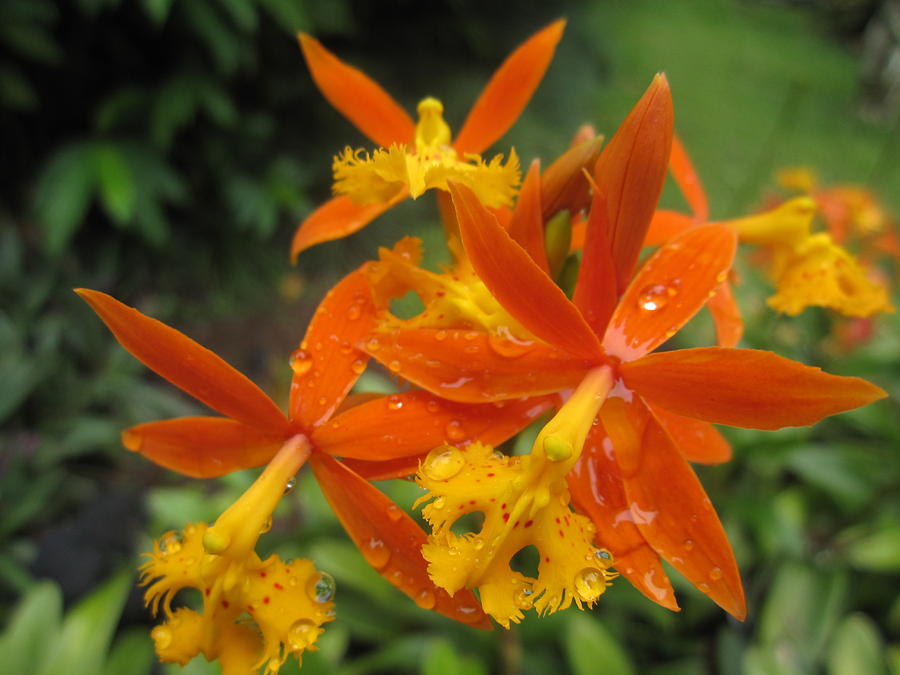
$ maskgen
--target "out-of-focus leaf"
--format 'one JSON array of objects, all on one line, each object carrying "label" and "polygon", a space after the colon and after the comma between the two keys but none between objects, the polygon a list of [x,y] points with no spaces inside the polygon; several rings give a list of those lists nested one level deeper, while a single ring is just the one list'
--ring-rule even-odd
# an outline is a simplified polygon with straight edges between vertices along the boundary
[{"label": "out-of-focus leaf", "polygon": [[148,16],[159,26],[165,23],[169,15],[174,0],[143,0],[144,9]]},{"label": "out-of-focus leaf", "polygon": [[36,218],[44,230],[46,249],[54,255],[62,252],[71,237],[84,218],[93,195],[96,179],[92,149],[84,143],[78,142],[67,145],[51,158],[39,175],[33,199]]},{"label": "out-of-focus leaf", "polygon": [[28,482],[27,486],[7,485],[0,483],[3,488],[2,497],[0,503],[3,507],[3,515],[0,521],[0,537],[6,536],[20,528],[40,511],[63,482],[63,476],[59,469],[44,472]]},{"label": "out-of-focus leaf", "polygon": [[219,0],[219,3],[225,10],[231,18],[232,22],[245,32],[251,32],[256,29],[258,22],[255,3],[244,0]]},{"label": "out-of-focus leaf", "polygon": [[856,613],[846,617],[838,626],[828,651],[827,668],[829,675],[881,675],[886,673],[883,642],[876,625],[867,615]]},{"label": "out-of-focus leaf", "polygon": [[7,107],[19,110],[31,110],[35,108],[38,102],[37,94],[27,79],[19,69],[9,64],[2,64],[0,68],[0,103]]},{"label": "out-of-focus leaf", "polygon": [[0,31],[0,39],[15,53],[20,57],[45,64],[55,64],[60,60],[61,54],[60,48],[46,28],[35,21],[14,21],[6,24]]},{"label": "out-of-focus leaf", "polygon": [[311,24],[304,5],[293,0],[259,0],[260,4],[281,26],[288,34],[293,35],[301,31],[309,31]]},{"label": "out-of-focus leaf", "polygon": [[111,144],[102,143],[95,146],[94,163],[99,186],[100,200],[108,216],[119,225],[126,224],[133,217],[135,202],[135,186],[132,173],[119,148]]},{"label": "out-of-focus leaf", "polygon": [[143,89],[133,86],[127,86],[116,90],[99,105],[94,116],[96,130],[101,134],[108,133],[119,126],[132,121],[136,118],[140,119],[146,112],[148,101],[148,93]]},{"label": "out-of-focus leaf", "polygon": [[141,628],[135,628],[127,631],[117,638],[107,658],[102,675],[145,675],[150,672],[156,660],[152,642],[148,630]]},{"label": "out-of-focus leaf", "polygon": [[894,573],[900,571],[900,524],[892,523],[851,542],[847,550],[847,558],[851,565],[864,571]]},{"label": "out-of-focus leaf", "polygon": [[592,675],[597,672],[598,664],[602,664],[604,675],[632,675],[636,673],[634,666],[626,653],[611,634],[601,624],[590,615],[579,612],[573,612],[563,633],[563,644],[570,670],[573,675]]},{"label": "out-of-focus leaf", "polygon": [[0,663],[4,672],[25,674],[34,672],[35,668],[50,645],[54,644],[58,638],[62,609],[62,597],[59,589],[53,582],[45,581],[35,585],[23,596],[12,615],[0,640]]},{"label": "out-of-focus leaf", "polygon": [[109,644],[118,621],[127,595],[132,583],[131,572],[120,572],[82,600],[66,614],[59,637],[56,641],[44,645],[44,658],[40,668],[35,671],[40,675],[95,675],[101,672]]},{"label": "out-of-focus leaf", "polygon": [[848,508],[857,508],[868,503],[876,486],[870,478],[860,472],[858,450],[855,457],[839,448],[824,446],[806,446],[791,453],[788,463],[790,468],[796,472],[806,481],[820,487]]},{"label": "out-of-focus leaf", "polygon": [[203,40],[211,56],[220,70],[225,73],[230,73],[236,69],[241,57],[241,45],[238,38],[211,4],[191,2],[181,5],[194,28]]},{"label": "out-of-focus leaf", "polygon": [[443,639],[438,639],[431,642],[426,651],[421,670],[421,675],[466,675],[468,671],[464,667],[463,661],[457,653],[452,643]]},{"label": "out-of-focus leaf", "polygon": [[199,89],[198,94],[200,100],[206,113],[215,121],[222,126],[229,127],[235,124],[238,118],[238,112],[234,104],[231,99],[224,90],[213,83],[208,83]]}]

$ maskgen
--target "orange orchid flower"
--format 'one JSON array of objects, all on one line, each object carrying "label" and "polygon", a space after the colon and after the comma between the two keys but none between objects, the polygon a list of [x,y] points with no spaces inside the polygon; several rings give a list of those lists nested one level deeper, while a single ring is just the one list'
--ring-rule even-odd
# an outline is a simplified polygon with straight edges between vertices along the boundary
[{"label": "orange orchid flower", "polygon": [[[341,403],[367,364],[368,356],[355,346],[374,328],[374,312],[365,264],[334,287],[317,309],[299,349],[291,357],[293,376],[288,416],[251,381],[213,353],[181,333],[100,292],[83,289],[77,291],[107,325],[122,345],[146,366],[225,417],[187,417],[138,425],[123,432],[123,445],[166,467],[192,477],[208,478],[278,460],[290,467],[276,493],[280,496],[285,482],[308,460],[325,495],[348,534],[372,566],[394,585],[424,607],[480,628],[489,626],[474,597],[469,594],[452,598],[429,581],[420,551],[426,536],[418,525],[362,476],[380,479],[413,474],[422,456],[441,443],[463,444],[476,440],[497,444],[512,436],[550,406],[550,401],[524,401],[501,405],[460,405],[421,391],[382,396],[342,410]],[[293,461],[279,460],[288,447]]]},{"label": "orange orchid flower", "polygon": [[299,227],[292,242],[291,253],[293,261],[304,250],[316,244],[340,238],[356,232],[390,207],[431,187],[446,189],[447,179],[467,181],[489,199],[496,198],[496,206],[507,202],[518,179],[518,166],[513,153],[504,167],[498,157],[485,165],[477,155],[499,139],[518,118],[540,82],[550,62],[565,25],[565,20],[558,20],[535,34],[513,52],[495,73],[475,103],[461,129],[451,143],[451,131],[442,118],[442,104],[431,97],[420,102],[418,124],[373,80],[357,69],[342,62],[311,36],[299,34],[300,45],[314,81],[328,101],[365,135],[382,148],[369,158],[375,164],[367,164],[358,153],[349,149],[335,160],[338,195],[318,208]]},{"label": "orange orchid flower", "polygon": [[857,407],[885,396],[883,390],[860,379],[834,376],[763,351],[718,347],[650,353],[693,317],[727,276],[736,247],[735,232],[721,225],[692,226],[657,251],[630,279],[665,177],[672,134],[672,106],[666,79],[659,75],[601,154],[594,177],[597,186],[586,233],[584,256],[573,300],[567,298],[529,254],[465,186],[450,186],[462,237],[472,267],[503,308],[533,338],[512,353],[498,348],[488,331],[393,327],[379,335],[379,348],[372,354],[401,376],[444,397],[460,401],[493,401],[565,391],[592,381],[593,402],[567,421],[574,439],[559,452],[555,441],[544,446],[545,455],[576,462],[567,479],[574,503],[594,520],[598,541],[615,555],[617,569],[649,598],[674,610],[679,606],[658,558],[663,557],[703,592],[736,617],[744,618],[746,609],[739,572],[724,530],[687,460],[714,463],[727,460],[731,449],[711,423],[766,429],[811,424],[828,415]]}]

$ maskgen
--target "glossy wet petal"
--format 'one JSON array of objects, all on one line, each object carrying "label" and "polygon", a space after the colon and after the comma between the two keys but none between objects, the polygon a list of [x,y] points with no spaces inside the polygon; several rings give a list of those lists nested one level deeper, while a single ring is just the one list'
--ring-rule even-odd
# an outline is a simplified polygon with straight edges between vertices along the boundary
[{"label": "glossy wet petal", "polygon": [[586,228],[582,262],[580,267],[573,297],[574,302],[596,335],[602,337],[605,333],[609,322],[618,301],[618,295],[615,266],[609,240],[609,226],[605,198],[598,192],[593,195],[593,201]]},{"label": "glossy wet petal", "polygon": [[536,158],[532,163],[521,187],[515,209],[512,213],[507,230],[511,238],[522,247],[536,264],[545,272],[549,271],[544,241],[544,219],[542,214],[540,162]]},{"label": "glossy wet petal", "polygon": [[616,263],[618,285],[623,288],[630,278],[664,183],[671,146],[673,119],[672,99],[665,75],[659,74],[602,151],[595,172],[596,184],[607,200],[613,257]]},{"label": "glossy wet petal", "polygon": [[80,297],[85,300],[104,322],[124,348],[153,371],[216,411],[257,428],[279,432],[287,428],[287,420],[271,399],[250,380],[214,353],[176,330],[124,304],[104,293],[86,289],[75,289]]},{"label": "glossy wet petal", "polygon": [[465,186],[452,185],[451,189],[464,244],[475,271],[501,305],[531,333],[552,345],[578,356],[590,358],[600,354],[599,342],[577,308],[564,293],[508,234]]},{"label": "glossy wet petal", "polygon": [[678,135],[674,134],[672,140],[672,146],[669,161],[669,169],[691,209],[694,219],[698,222],[703,223],[707,221],[709,214],[707,197],[701,181]]},{"label": "glossy wet petal", "polygon": [[328,101],[363,133],[379,146],[388,147],[393,143],[406,143],[413,140],[415,129],[414,121],[377,83],[361,71],[341,61],[313,37],[301,33],[298,37],[306,61],[316,85]]},{"label": "glossy wet petal", "polygon": [[674,414],[661,407],[647,404],[655,419],[664,429],[683,457],[689,461],[704,464],[719,464],[730,460],[732,456],[731,446],[716,428],[707,422]]},{"label": "glossy wet petal", "polygon": [[634,360],[651,351],[671,337],[701,309],[715,289],[725,280],[732,263],[737,244],[736,235],[728,228],[716,225],[706,225],[690,229],[657,251],[641,268],[620,300],[604,339],[604,348],[610,353],[624,360]]},{"label": "glossy wet petal", "polygon": [[827,416],[862,406],[887,396],[882,389],[860,378],[835,376],[766,351],[758,350],[709,347],[650,354],[636,361],[622,364],[621,372],[626,384],[653,403],[677,414],[710,422],[742,427],[774,430],[782,427],[810,425]]},{"label": "glossy wet petal", "polygon": [[426,541],[426,534],[409,516],[380,491],[339,462],[326,455],[315,453],[310,462],[325,496],[347,532],[369,564],[389,582],[411,598],[421,607],[432,610],[461,622],[478,628],[489,629],[490,625],[476,597],[469,591],[458,592],[452,598],[442,589],[435,586],[428,575],[421,548]]},{"label": "glossy wet petal", "polygon": [[513,51],[494,74],[474,105],[453,143],[455,149],[461,153],[480,153],[505,134],[519,116],[534,93],[550,63],[565,26],[565,20],[558,20],[535,34]]},{"label": "glossy wet petal", "polygon": [[375,308],[367,275],[367,265],[363,265],[332,288],[317,308],[299,348],[291,356],[290,362],[293,373],[291,388],[290,411],[291,419],[310,429],[324,422],[336,409],[366,367],[368,355],[357,347],[371,332],[376,324]]}]

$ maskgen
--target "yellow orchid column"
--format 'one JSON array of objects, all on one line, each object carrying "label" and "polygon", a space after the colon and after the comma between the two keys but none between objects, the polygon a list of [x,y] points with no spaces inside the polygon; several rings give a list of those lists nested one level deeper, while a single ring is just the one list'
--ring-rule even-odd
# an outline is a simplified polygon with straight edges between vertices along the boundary
[{"label": "yellow orchid column", "polygon": [[[167,620],[151,631],[159,660],[183,665],[198,654],[220,661],[224,675],[249,675],[265,665],[267,672],[277,672],[290,654],[300,658],[305,649],[313,649],[324,623],[333,619],[334,581],[329,575],[317,572],[310,560],[282,561],[276,554],[262,561],[254,550],[259,536],[270,528],[272,512],[295,474],[311,454],[310,442],[299,434],[287,441],[254,484],[209,527],[204,523],[188,525],[181,534],[167,533],[157,542],[141,570],[143,583],[149,585],[144,598],[156,613],[161,603]],[[171,610],[172,597],[186,587],[198,588],[203,598],[203,613],[186,608]]]},{"label": "yellow orchid column", "polygon": [[[616,574],[610,572],[611,556],[593,545],[595,529],[588,518],[572,512],[565,476],[579,458],[590,426],[612,385],[612,371],[606,365],[589,372],[567,402],[538,435],[530,455],[509,458],[478,442],[461,450],[447,445],[433,450],[422,465],[417,480],[429,493],[418,501],[427,503],[422,513],[434,530],[423,550],[432,580],[452,594],[463,588],[478,589],[484,610],[505,627],[522,619],[523,611],[533,607],[540,614],[556,612],[573,604],[592,606]],[[532,579],[510,568],[512,556],[532,544],[540,554],[537,577]],[[462,515],[480,511],[485,519],[479,532],[457,536],[450,528]]]}]

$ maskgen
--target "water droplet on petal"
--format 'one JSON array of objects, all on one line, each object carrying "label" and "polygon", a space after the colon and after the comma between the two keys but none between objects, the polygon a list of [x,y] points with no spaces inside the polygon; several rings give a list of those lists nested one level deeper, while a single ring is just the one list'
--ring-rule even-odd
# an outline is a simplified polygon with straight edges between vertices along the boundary
[{"label": "water droplet on petal", "polygon": [[363,360],[357,359],[351,363],[351,369],[354,374],[359,375],[363,373],[366,369],[366,365]]},{"label": "water droplet on petal", "polygon": [[473,547],[475,550],[479,550],[483,549],[484,545],[484,541],[480,538],[475,538],[472,542]]},{"label": "water droplet on petal", "polygon": [[321,572],[318,577],[314,577],[308,582],[307,591],[311,599],[318,603],[324,603],[329,601],[334,597],[336,589],[336,584],[334,579],[329,573]]},{"label": "water droplet on petal", "polygon": [[429,400],[426,405],[426,410],[430,413],[437,413],[440,409],[440,405],[434,400]]},{"label": "water droplet on petal", "polygon": [[284,490],[284,494],[289,494],[293,491],[296,486],[297,481],[296,476],[292,476],[286,482]]},{"label": "water droplet on petal", "polygon": [[466,438],[466,433],[461,424],[458,420],[453,420],[446,425],[445,432],[447,439],[451,441],[460,441]]},{"label": "water droplet on petal", "polygon": [[442,341],[446,339],[449,333],[445,330],[438,330],[435,334],[434,336],[436,341]]},{"label": "water droplet on petal", "polygon": [[180,552],[182,549],[182,540],[183,538],[180,533],[171,532],[160,541],[160,546],[161,552],[165,555],[171,555]]},{"label": "water droplet on petal", "polygon": [[304,349],[298,349],[291,354],[289,362],[291,368],[296,375],[301,376],[309,372],[313,365],[313,360]]},{"label": "water droplet on petal", "polygon": [[401,519],[403,513],[400,508],[393,504],[390,504],[387,509],[387,514],[390,519],[395,522]]},{"label": "water droplet on petal", "polygon": [[359,319],[361,315],[361,308],[358,304],[354,304],[348,309],[347,314],[347,318],[352,321]]},{"label": "water droplet on petal", "polygon": [[353,350],[353,346],[347,341],[343,341],[340,346],[340,351],[344,354],[350,354]]},{"label": "water droplet on petal", "polygon": [[715,567],[710,570],[709,574],[709,578],[714,581],[720,580],[724,576],[722,571],[719,567]]},{"label": "water droplet on petal", "polygon": [[613,557],[611,553],[607,550],[603,549],[599,549],[595,551],[595,557],[599,560],[608,563],[612,561]]},{"label": "water droplet on petal", "polygon": [[466,463],[462,453],[455,447],[444,445],[433,449],[426,457],[423,467],[423,471],[426,476],[432,480],[439,481],[447,480],[458,474]]},{"label": "water droplet on petal", "polygon": [[260,531],[260,533],[265,533],[271,530],[272,524],[272,518],[268,517],[262,524]]},{"label": "water droplet on petal", "polygon": [[319,630],[318,626],[312,621],[308,619],[300,619],[290,626],[287,636],[287,646],[293,651],[301,651],[313,644],[318,636]]},{"label": "water droplet on petal", "polygon": [[386,547],[385,543],[379,539],[371,538],[363,548],[363,555],[372,567],[378,570],[382,570],[388,563],[391,557],[391,553],[390,549]]},{"label": "water droplet on petal", "polygon": [[698,590],[699,590],[704,593],[709,593],[710,589],[709,585],[705,583],[702,583],[697,586]]},{"label": "water droplet on petal", "polygon": [[586,602],[592,602],[598,598],[606,589],[606,581],[602,572],[596,569],[590,568],[585,568],[576,574],[574,582],[576,591],[582,600]]},{"label": "water droplet on petal", "polygon": [[638,303],[639,307],[647,311],[653,311],[663,308],[677,293],[677,287],[679,284],[676,280],[667,284],[654,284],[646,287],[638,294]]},{"label": "water droplet on petal", "polygon": [[683,546],[686,551],[691,551],[694,547],[694,542],[690,539],[688,539],[684,541]]},{"label": "water droplet on petal", "polygon": [[401,369],[401,363],[396,360],[392,360],[388,365],[390,371],[394,373],[398,373]]},{"label": "water droplet on petal", "polygon": [[436,598],[434,593],[430,588],[425,588],[417,593],[414,599],[415,602],[420,608],[428,610],[433,609],[436,604]]},{"label": "water droplet on petal", "polygon": [[534,600],[533,596],[534,594],[532,590],[528,588],[523,588],[516,593],[514,600],[516,607],[522,610],[527,610],[531,608]]},{"label": "water droplet on petal", "polygon": [[381,347],[380,342],[377,338],[373,337],[367,341],[366,346],[368,351],[373,352],[377,351]]},{"label": "water droplet on petal", "polygon": [[399,395],[394,394],[389,396],[388,396],[386,400],[388,409],[396,411],[402,409],[404,404],[402,400]]}]

